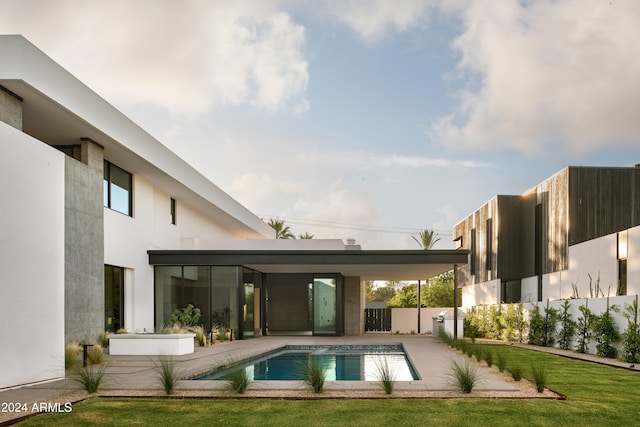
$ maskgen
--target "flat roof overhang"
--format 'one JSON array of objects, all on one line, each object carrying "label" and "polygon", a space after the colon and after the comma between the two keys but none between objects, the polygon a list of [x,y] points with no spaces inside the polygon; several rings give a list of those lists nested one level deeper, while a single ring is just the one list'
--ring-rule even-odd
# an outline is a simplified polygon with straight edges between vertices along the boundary
[{"label": "flat roof overhang", "polygon": [[454,250],[279,250],[148,250],[150,265],[200,265],[223,266],[241,265],[265,273],[339,273],[345,276],[358,276],[363,280],[415,280],[431,278],[453,269],[455,265],[468,264],[469,250]]}]

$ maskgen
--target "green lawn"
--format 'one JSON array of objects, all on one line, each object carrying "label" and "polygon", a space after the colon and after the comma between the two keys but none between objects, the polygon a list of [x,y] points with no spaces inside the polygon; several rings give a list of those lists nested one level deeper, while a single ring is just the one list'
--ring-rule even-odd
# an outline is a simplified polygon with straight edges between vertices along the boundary
[{"label": "green lawn", "polygon": [[452,426],[485,425],[496,426],[623,426],[640,425],[640,373],[560,357],[507,346],[500,346],[501,351],[508,352],[509,360],[518,360],[525,370],[525,376],[529,376],[530,367],[537,363],[545,363],[549,376],[548,387],[567,396],[567,400],[448,399],[444,400],[409,399],[383,400],[314,400],[300,401],[253,399],[229,400],[92,399],[74,405],[72,414],[44,414],[33,417],[20,424],[25,426],[102,425],[109,426],[132,425],[199,425],[324,426],[358,425],[363,426],[415,426],[419,425]]}]

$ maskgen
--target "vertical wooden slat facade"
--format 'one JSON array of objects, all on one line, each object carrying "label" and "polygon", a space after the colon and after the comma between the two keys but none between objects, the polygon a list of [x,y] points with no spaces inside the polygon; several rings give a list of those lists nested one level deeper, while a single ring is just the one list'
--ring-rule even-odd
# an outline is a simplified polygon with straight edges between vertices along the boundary
[{"label": "vertical wooden slat facade", "polygon": [[[484,282],[499,278],[503,281],[519,280],[525,278],[569,269],[569,246],[640,225],[640,168],[568,167],[538,185],[521,196],[496,196],[454,227],[454,239],[462,239],[461,248],[471,250],[469,265],[458,266],[456,278],[458,287]],[[475,247],[472,249],[472,236],[475,232]],[[491,254],[487,254],[487,248],[491,249]]]},{"label": "vertical wooden slat facade", "polygon": [[640,168],[599,168],[573,167],[569,168],[570,214],[569,220],[571,225],[569,236],[569,244],[575,244],[633,227],[640,224]]}]

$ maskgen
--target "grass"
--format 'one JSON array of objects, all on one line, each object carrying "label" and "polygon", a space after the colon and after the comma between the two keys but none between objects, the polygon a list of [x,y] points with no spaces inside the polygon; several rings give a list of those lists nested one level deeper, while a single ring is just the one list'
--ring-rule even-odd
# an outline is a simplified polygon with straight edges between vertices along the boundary
[{"label": "grass", "polygon": [[105,366],[87,366],[89,367],[74,369],[71,379],[82,386],[84,390],[91,394],[97,391],[105,376]]},{"label": "grass", "polygon": [[428,424],[453,426],[476,425],[511,426],[515,425],[540,426],[594,426],[601,427],[635,425],[640,398],[640,373],[581,361],[572,360],[549,354],[508,346],[496,349],[496,356],[503,352],[508,360],[519,360],[524,367],[544,364],[548,379],[547,387],[568,396],[567,400],[524,399],[394,399],[391,404],[377,400],[341,399],[319,400],[241,399],[237,400],[157,399],[110,399],[92,398],[74,404],[72,413],[54,413],[38,415],[25,420],[19,425],[30,426],[102,425],[107,426],[146,425],[153,424],[168,426],[195,425],[220,425],[231,426],[252,425],[275,426],[293,425],[318,426],[375,425],[411,426]]},{"label": "grass", "polygon": [[465,360],[461,365],[454,360],[452,360],[450,367],[449,375],[455,385],[464,393],[471,393],[471,392],[479,380],[479,374],[478,367]]},{"label": "grass", "polygon": [[154,362],[154,368],[157,374],[157,378],[166,394],[169,395],[173,394],[177,382],[181,374],[175,365],[175,361],[172,356],[162,355]]}]

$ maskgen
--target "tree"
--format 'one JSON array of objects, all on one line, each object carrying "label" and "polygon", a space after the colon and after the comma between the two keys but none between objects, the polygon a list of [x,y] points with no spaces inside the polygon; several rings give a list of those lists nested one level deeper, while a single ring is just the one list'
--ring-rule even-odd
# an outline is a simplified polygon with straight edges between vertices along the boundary
[{"label": "tree", "polygon": [[429,280],[426,286],[421,286],[421,305],[427,307],[454,307],[454,294],[453,271],[449,271]]},{"label": "tree", "polygon": [[435,244],[440,240],[439,235],[432,229],[426,229],[419,232],[420,239],[418,239],[414,236],[411,237],[425,250],[432,249]]},{"label": "tree", "polygon": [[396,294],[396,290],[391,286],[381,286],[375,287],[373,281],[366,281],[365,283],[366,297],[366,301],[376,301],[389,302]]},{"label": "tree", "polygon": [[315,236],[307,232],[303,233],[305,234],[299,234],[298,237],[300,239],[313,239],[314,237]]},{"label": "tree", "polygon": [[392,308],[398,308],[417,307],[417,284],[412,284],[405,286],[398,291],[394,297],[389,300],[388,306]]},{"label": "tree", "polygon": [[284,226],[284,220],[270,218],[268,222],[268,225],[273,228],[276,232],[276,239],[295,239],[294,235],[291,231],[289,226]]}]

